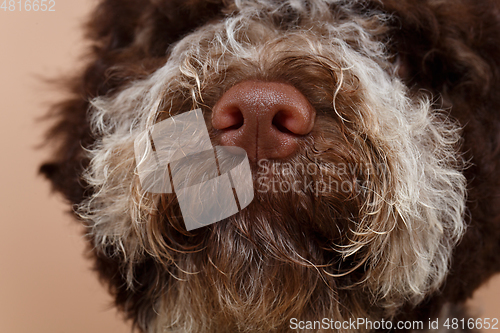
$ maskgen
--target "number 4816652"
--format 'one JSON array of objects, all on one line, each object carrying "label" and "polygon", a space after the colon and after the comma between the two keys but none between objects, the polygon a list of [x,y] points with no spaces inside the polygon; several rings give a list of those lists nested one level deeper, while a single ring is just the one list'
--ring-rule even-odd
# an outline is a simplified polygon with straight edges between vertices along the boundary
[{"label": "number 4816652", "polygon": [[17,0],[19,1],[11,0],[4,0],[0,8],[6,11],[55,11],[55,0]]}]

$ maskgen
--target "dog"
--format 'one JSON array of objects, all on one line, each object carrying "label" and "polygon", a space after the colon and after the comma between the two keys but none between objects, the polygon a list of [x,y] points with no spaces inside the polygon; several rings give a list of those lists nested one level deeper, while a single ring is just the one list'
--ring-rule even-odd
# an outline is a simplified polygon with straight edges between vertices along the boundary
[{"label": "dog", "polygon": [[[72,205],[76,217],[84,226],[94,267],[127,318],[142,332],[269,332],[473,331],[478,325],[467,326],[468,315],[463,304],[483,282],[500,270],[500,127],[500,6],[493,0],[283,0],[101,0],[86,26],[89,48],[83,69],[65,81],[71,95],[52,109],[53,125],[46,140],[56,146],[52,160],[41,166],[41,171]],[[136,145],[139,135],[150,135],[157,124],[167,121],[174,125],[176,117],[195,110],[208,134],[210,147],[238,147],[243,150],[251,175],[252,202],[218,221],[188,231],[179,192],[148,191],[141,179]],[[218,199],[209,189],[192,195],[187,209],[196,209],[198,200]],[[160,151],[154,138],[149,141],[152,151]],[[175,175],[164,162],[160,167]]]}]

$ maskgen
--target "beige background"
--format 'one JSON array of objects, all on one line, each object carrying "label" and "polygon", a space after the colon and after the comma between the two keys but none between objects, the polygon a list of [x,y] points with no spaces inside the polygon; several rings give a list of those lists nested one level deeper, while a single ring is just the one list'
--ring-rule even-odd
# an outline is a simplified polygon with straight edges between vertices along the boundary
[{"label": "beige background", "polygon": [[[35,149],[47,124],[36,122],[35,118],[43,115],[46,110],[46,103],[57,99],[58,94],[49,90],[37,76],[53,77],[72,71],[82,50],[80,26],[94,1],[56,0],[55,12],[0,12],[0,208],[0,333],[37,333],[130,332],[129,328],[111,306],[111,299],[90,270],[90,263],[83,259],[84,245],[81,235],[82,231],[66,212],[68,208],[58,195],[50,194],[48,183],[37,175],[37,168],[48,152]],[[500,278],[498,277],[477,293],[473,303],[474,309],[485,317],[500,317]]]}]

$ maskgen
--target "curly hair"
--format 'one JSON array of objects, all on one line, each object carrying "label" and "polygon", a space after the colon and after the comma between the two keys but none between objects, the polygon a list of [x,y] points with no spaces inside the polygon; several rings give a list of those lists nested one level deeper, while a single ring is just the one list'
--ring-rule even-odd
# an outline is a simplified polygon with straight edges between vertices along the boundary
[{"label": "curly hair", "polygon": [[[360,318],[372,320],[420,319],[438,315],[443,303],[464,301],[481,282],[500,269],[500,260],[494,255],[500,248],[498,177],[495,172],[498,161],[498,105],[500,46],[495,31],[500,28],[499,9],[491,1],[476,5],[471,1],[426,1],[416,6],[407,1],[382,2],[322,0],[280,1],[161,1],[105,0],[98,6],[88,27],[89,37],[94,42],[86,70],[70,80],[74,97],[55,107],[56,124],[48,136],[60,143],[54,163],[46,163],[41,169],[74,206],[77,217],[84,223],[96,269],[116,297],[116,303],[142,332],[281,332],[290,331],[290,320],[311,321],[329,317],[338,321]],[[248,208],[222,222],[189,232],[185,230],[175,194],[149,194],[140,187],[134,153],[134,140],[161,120],[199,107],[203,112],[212,142],[220,144],[220,132],[211,125],[212,109],[224,93],[237,84],[248,80],[291,84],[303,94],[317,112],[313,132],[301,138],[298,153],[283,160],[260,161],[251,166],[256,184],[255,198]],[[307,184],[299,188],[271,192],[269,184]]]}]

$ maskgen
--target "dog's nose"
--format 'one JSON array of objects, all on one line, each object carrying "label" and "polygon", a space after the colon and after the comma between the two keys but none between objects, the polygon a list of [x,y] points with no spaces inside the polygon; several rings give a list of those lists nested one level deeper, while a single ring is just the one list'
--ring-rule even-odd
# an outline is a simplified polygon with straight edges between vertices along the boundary
[{"label": "dog's nose", "polygon": [[220,99],[213,108],[212,119],[213,127],[222,131],[221,140],[221,145],[229,145],[242,147],[246,150],[250,160],[254,162],[263,159],[275,159],[284,158],[291,155],[297,150],[300,137],[309,134],[314,126],[315,116],[315,110],[304,95],[294,87],[286,83],[254,81],[244,81],[230,88]]}]

